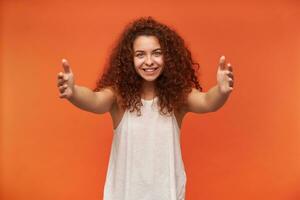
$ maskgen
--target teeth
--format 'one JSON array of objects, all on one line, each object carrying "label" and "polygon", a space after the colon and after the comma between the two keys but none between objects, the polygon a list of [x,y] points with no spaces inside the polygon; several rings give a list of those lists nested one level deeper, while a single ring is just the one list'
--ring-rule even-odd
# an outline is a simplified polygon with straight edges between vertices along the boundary
[{"label": "teeth", "polygon": [[157,68],[154,68],[150,69],[142,69],[145,71],[149,71],[149,72],[157,70],[155,69]]}]

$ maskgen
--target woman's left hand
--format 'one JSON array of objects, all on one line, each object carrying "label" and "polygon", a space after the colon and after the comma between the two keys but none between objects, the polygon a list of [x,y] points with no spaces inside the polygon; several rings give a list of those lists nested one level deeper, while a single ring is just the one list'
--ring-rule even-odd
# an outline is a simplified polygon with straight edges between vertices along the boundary
[{"label": "woman's left hand", "polygon": [[233,84],[234,80],[232,67],[230,63],[226,64],[225,57],[226,56],[221,56],[220,59],[217,74],[217,83],[222,94],[229,94],[232,92],[233,88]]}]

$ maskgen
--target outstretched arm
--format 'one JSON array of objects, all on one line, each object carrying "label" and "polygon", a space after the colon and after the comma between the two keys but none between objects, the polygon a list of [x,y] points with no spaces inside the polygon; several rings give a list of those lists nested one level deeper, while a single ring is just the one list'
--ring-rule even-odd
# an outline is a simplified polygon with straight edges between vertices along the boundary
[{"label": "outstretched arm", "polygon": [[200,113],[213,112],[217,110],[224,105],[224,104],[228,98],[233,89],[233,76],[232,67],[230,63],[226,64],[225,57],[221,56],[219,63],[217,74],[217,85],[211,88],[208,92],[204,93],[205,92],[199,92],[198,90],[194,89],[192,91],[189,95],[188,98],[188,112]]},{"label": "outstretched arm", "polygon": [[86,87],[82,86],[76,85],[74,79],[74,75],[69,64],[67,60],[63,59],[62,63],[63,69],[64,67],[64,72],[58,73],[57,85],[60,93],[59,97],[68,99],[72,104],[81,109],[93,113],[102,114],[110,111],[115,100],[114,90],[110,87],[107,87],[97,92],[94,92],[90,89]]}]

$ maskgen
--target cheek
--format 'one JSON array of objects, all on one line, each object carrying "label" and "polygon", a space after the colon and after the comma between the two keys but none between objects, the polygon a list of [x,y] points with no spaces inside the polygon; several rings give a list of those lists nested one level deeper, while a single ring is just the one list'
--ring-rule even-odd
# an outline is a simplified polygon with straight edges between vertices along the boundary
[{"label": "cheek", "polygon": [[164,62],[163,58],[157,58],[155,61],[156,63],[162,66],[163,64],[164,66]]},{"label": "cheek", "polygon": [[142,59],[138,59],[134,58],[134,64],[135,68],[137,68],[143,63]]}]

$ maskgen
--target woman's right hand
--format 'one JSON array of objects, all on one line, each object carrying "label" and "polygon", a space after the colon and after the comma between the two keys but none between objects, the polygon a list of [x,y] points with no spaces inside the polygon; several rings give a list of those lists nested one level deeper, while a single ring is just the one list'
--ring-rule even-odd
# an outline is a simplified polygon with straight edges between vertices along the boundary
[{"label": "woman's right hand", "polygon": [[66,59],[62,59],[62,64],[64,71],[65,72],[59,72],[57,76],[57,85],[60,93],[59,97],[62,98],[70,99],[74,93],[74,89],[75,83],[73,74],[68,62]]}]

